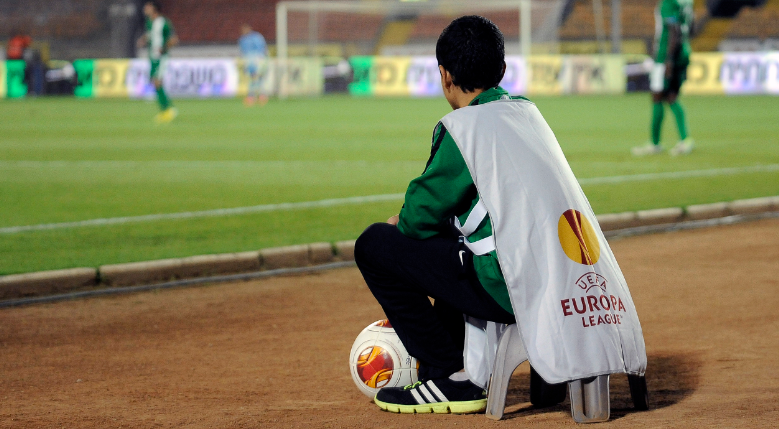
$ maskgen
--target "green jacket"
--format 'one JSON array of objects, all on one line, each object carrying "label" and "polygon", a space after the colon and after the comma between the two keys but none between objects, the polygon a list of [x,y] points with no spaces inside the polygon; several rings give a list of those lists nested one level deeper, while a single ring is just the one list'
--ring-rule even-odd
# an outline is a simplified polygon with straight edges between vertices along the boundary
[{"label": "green jacket", "polygon": [[[430,158],[422,175],[411,181],[406,192],[404,205],[399,216],[398,228],[406,236],[417,239],[425,239],[450,231],[450,220],[456,215],[463,224],[479,199],[478,192],[459,148],[440,121],[435,128]],[[474,256],[473,262],[477,277],[487,293],[495,299],[504,309],[513,314],[506,284],[501,271],[496,252],[492,251],[488,255]],[[497,87],[482,92],[469,105],[485,104],[509,95],[504,89]],[[492,226],[488,215],[468,239],[472,242],[492,235]],[[514,99],[524,97],[510,97]]]}]

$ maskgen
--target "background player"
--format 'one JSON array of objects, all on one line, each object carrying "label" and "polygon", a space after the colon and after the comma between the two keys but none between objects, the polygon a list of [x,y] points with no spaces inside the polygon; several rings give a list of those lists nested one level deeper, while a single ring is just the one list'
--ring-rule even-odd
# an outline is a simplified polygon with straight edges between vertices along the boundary
[{"label": "background player", "polygon": [[162,15],[160,6],[157,1],[146,1],[143,7],[143,12],[145,16],[146,33],[138,41],[138,47],[148,46],[149,50],[149,57],[151,65],[150,72],[150,79],[154,86],[161,111],[154,119],[158,122],[171,122],[177,115],[177,109],[172,104],[164,90],[163,80],[167,66],[169,49],[178,43],[171,21]]},{"label": "background player", "polygon": [[257,102],[261,105],[265,105],[268,101],[268,97],[262,93],[262,88],[268,68],[267,59],[267,45],[265,39],[260,33],[255,31],[247,24],[243,24],[241,28],[241,36],[238,42],[244,62],[246,74],[249,76],[249,83],[248,94],[245,100],[245,105],[250,106]]},{"label": "background player", "polygon": [[688,154],[693,150],[694,142],[688,135],[688,129],[684,110],[678,99],[680,88],[685,79],[691,51],[689,38],[693,17],[693,0],[660,0],[656,10],[656,37],[655,48],[656,52],[655,63],[650,76],[650,86],[653,102],[651,129],[651,141],[644,146],[633,148],[632,153],[637,156],[657,154],[663,151],[660,140],[664,111],[663,101],[668,103],[675,117],[680,140],[670,151],[671,156]]}]

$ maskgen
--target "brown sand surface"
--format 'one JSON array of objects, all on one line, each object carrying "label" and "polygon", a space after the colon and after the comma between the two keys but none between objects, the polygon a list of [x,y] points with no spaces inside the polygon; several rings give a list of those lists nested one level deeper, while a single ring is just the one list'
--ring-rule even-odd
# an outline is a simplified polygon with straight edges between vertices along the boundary
[{"label": "brown sand surface", "polygon": [[[353,339],[365,325],[384,317],[354,267],[309,275],[90,299],[0,310],[0,427],[39,428],[190,427],[194,428],[315,427],[349,428],[464,427],[574,427],[567,403],[548,409],[534,409],[529,403],[528,365],[520,366],[511,384],[507,421],[493,422],[480,415],[399,415],[382,412],[353,386],[346,363]],[[624,375],[611,376],[612,419],[603,427],[779,427],[779,219],[739,225],[615,240],[612,245],[631,288],[644,331],[649,361],[647,377],[652,409],[647,412],[633,412]]]}]

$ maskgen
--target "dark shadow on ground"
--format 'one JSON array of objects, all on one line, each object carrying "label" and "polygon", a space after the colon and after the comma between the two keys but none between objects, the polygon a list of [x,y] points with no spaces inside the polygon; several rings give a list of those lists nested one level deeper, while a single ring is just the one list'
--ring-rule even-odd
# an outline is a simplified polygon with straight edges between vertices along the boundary
[{"label": "dark shadow on ground", "polygon": [[[647,377],[650,410],[662,408],[678,403],[691,395],[697,388],[699,384],[699,371],[701,364],[698,355],[689,353],[670,355],[654,355],[648,356]],[[569,399],[558,405],[546,408],[536,408],[530,404],[530,380],[527,374],[513,376],[510,384],[506,402],[505,420],[543,413],[564,412],[570,415],[570,404]],[[616,420],[630,413],[639,412],[634,409],[627,379],[624,374],[615,374],[610,377],[611,420]]]}]

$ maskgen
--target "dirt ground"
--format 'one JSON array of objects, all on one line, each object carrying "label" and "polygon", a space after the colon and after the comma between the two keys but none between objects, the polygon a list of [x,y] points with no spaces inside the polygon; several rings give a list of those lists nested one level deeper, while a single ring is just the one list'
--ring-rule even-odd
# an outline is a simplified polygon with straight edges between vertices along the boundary
[{"label": "dirt ground", "polygon": [[[0,310],[0,427],[29,428],[68,427],[106,428],[337,427],[351,428],[462,427],[573,427],[568,402],[550,409],[534,409],[529,403],[528,364],[523,364],[513,377],[507,420],[493,423],[481,415],[397,415],[381,411],[353,386],[346,363],[352,341],[364,326],[384,316],[354,267],[310,275],[91,299]],[[649,361],[647,376],[652,409],[647,412],[633,412],[624,375],[611,377],[612,419],[603,427],[778,427],[779,416],[779,219],[738,225],[617,240],[611,243],[631,288],[644,331]]]}]

